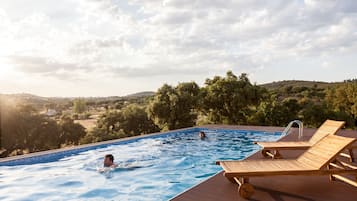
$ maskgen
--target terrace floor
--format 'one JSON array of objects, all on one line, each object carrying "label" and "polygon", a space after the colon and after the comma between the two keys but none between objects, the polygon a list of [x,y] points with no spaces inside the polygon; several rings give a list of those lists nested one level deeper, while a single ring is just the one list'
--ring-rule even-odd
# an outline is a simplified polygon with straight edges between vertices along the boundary
[{"label": "terrace floor", "polygon": [[[250,182],[255,188],[255,192],[250,200],[259,201],[257,200],[266,201],[338,201],[357,201],[357,188],[347,184],[338,181],[330,182],[328,176],[275,176],[273,177],[263,177],[251,178]],[[238,196],[237,191],[237,185],[231,183],[227,180],[225,178],[221,172],[198,185],[175,197],[171,201],[231,201],[246,200]],[[238,126],[208,126],[211,128],[226,128],[248,130],[281,131],[284,129],[280,127],[260,127]],[[340,130],[337,135],[354,137],[357,138],[357,130]],[[302,151],[286,151],[281,152],[285,158],[296,158]],[[291,134],[280,141],[297,140],[297,129]],[[309,139],[316,129],[304,129],[304,138]],[[260,151],[246,160],[262,158]]]}]

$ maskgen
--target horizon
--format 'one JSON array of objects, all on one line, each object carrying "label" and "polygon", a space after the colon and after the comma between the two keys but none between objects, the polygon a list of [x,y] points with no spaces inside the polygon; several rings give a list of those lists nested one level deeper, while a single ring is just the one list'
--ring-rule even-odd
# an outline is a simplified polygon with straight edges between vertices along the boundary
[{"label": "horizon", "polygon": [[[120,97],[118,98],[125,97],[135,95],[141,93],[156,93],[157,89],[156,90],[148,91],[138,91],[133,93],[121,95],[117,95],[99,96],[45,96],[38,94],[34,94],[26,92],[10,93],[4,93],[0,92],[0,95],[10,95],[8,96],[17,95],[30,95],[37,96],[43,98],[75,98],[101,98]],[[259,86],[276,83],[281,82],[305,82],[324,83],[331,84],[338,83],[342,83],[346,81],[355,79],[357,78],[350,78],[339,81],[335,81],[331,82],[315,80],[282,80],[269,82],[260,84],[254,83],[251,84],[256,84]],[[202,85],[198,85],[201,87],[202,87]]]},{"label": "horizon", "polygon": [[339,82],[349,79],[355,79],[357,72],[355,53],[357,49],[357,5],[353,0],[339,1],[296,0],[290,1],[276,0],[264,4],[257,0],[247,2],[233,1],[203,1],[188,2],[180,0],[147,1],[137,0],[128,2],[113,0],[63,0],[59,6],[50,1],[40,0],[28,4],[25,0],[2,0],[0,4],[0,85],[0,94],[13,94],[26,93],[44,97],[95,97],[124,96],[145,91],[155,91],[165,83],[175,85],[181,82],[193,81],[202,86],[206,78],[211,78],[216,75],[223,76],[229,69],[235,74],[247,73],[251,83],[263,84],[288,80]]}]

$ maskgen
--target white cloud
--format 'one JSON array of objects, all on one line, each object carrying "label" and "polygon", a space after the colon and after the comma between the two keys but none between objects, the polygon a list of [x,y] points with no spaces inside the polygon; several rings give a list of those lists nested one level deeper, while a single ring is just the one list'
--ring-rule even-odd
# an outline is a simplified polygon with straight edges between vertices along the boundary
[{"label": "white cloud", "polygon": [[[265,2],[260,0],[244,1],[229,0],[225,1],[215,0],[153,0],[149,1],[139,0],[128,1],[108,0],[64,0],[59,4],[44,0],[39,0],[29,4],[22,0],[6,0],[0,2],[0,60],[7,60],[7,65],[17,71],[30,75],[51,77],[60,80],[89,80],[96,76],[111,79],[116,84],[115,76],[125,79],[137,77],[154,76],[160,77],[165,76],[169,80],[178,75],[185,81],[185,74],[197,75],[193,78],[209,76],[216,73],[221,74],[230,69],[240,72],[257,73],[263,68],[273,65],[278,61],[297,58],[304,59],[315,57],[329,57],[329,67],[339,51],[349,55],[357,50],[357,5],[353,0],[339,1],[299,0],[287,1],[281,0]],[[155,80],[162,83],[167,80]]]}]

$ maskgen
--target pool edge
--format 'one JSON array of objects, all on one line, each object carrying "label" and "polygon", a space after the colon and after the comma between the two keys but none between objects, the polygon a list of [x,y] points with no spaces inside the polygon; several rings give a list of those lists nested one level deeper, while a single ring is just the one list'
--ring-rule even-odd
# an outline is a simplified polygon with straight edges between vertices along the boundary
[{"label": "pool edge", "polygon": [[4,166],[3,163],[36,157],[59,153],[79,150],[97,146],[105,145],[113,143],[118,143],[128,141],[133,141],[137,140],[156,136],[167,135],[171,133],[189,130],[204,129],[225,129],[240,130],[261,131],[274,132],[278,132],[284,128],[280,127],[276,127],[256,126],[234,125],[222,125],[210,124],[208,125],[203,125],[185,128],[178,129],[167,131],[141,135],[135,136],[116,139],[99,142],[68,147],[49,150],[37,152],[21,155],[13,156],[2,158],[0,158],[0,167]]},{"label": "pool edge", "polygon": [[93,143],[78,145],[70,147],[67,147],[49,150],[30,153],[21,155],[13,156],[2,158],[0,158],[0,167],[5,165],[1,164],[4,163],[12,161],[20,160],[28,158],[43,156],[51,154],[61,153],[62,152],[73,151],[88,148],[115,143],[118,143],[128,141],[134,141],[139,139],[143,139],[156,136],[167,135],[173,132],[190,130],[194,129],[199,129],[202,127],[187,127],[189,128],[185,128],[167,131],[141,135],[135,136],[116,139],[104,141]]}]

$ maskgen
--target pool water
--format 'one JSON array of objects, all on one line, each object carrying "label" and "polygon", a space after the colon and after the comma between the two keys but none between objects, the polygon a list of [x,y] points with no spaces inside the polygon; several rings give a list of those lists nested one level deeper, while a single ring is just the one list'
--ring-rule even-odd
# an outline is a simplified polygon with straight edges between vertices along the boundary
[{"label": "pool water", "polygon": [[[175,132],[154,137],[139,139],[125,143],[113,144],[97,147],[74,154],[70,154],[59,159],[38,163],[22,165],[0,166],[0,200],[134,200],[167,200],[215,174],[221,170],[220,166],[215,165],[215,160],[226,160],[230,159],[241,160],[261,149],[258,145],[253,144],[254,141],[274,141],[280,138],[280,133],[259,132],[255,131],[223,130],[217,130],[199,129],[205,131],[207,138],[203,140],[199,139],[197,129],[189,129],[185,131]],[[118,167],[114,170],[108,170],[102,174],[96,170],[102,167],[103,157],[109,153],[113,154]]]}]

